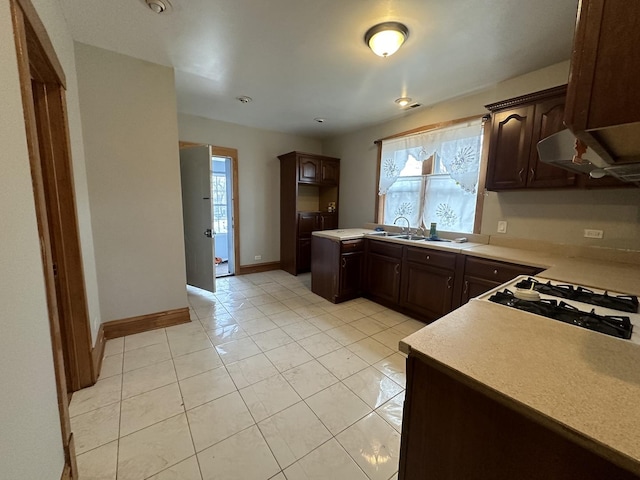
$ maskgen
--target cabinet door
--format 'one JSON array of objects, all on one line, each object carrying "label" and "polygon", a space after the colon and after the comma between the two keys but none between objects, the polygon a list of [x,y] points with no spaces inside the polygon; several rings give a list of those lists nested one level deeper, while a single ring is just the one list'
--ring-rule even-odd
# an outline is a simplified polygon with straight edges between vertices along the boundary
[{"label": "cabinet door", "polygon": [[537,143],[543,139],[566,128],[563,123],[565,98],[563,97],[547,100],[536,104],[533,128],[531,151],[528,165],[527,182],[527,187],[538,188],[561,187],[574,185],[576,182],[576,174],[560,168],[540,162],[537,149]]},{"label": "cabinet door", "polygon": [[311,212],[298,213],[298,233],[299,237],[310,237],[312,232],[319,229],[319,213]]},{"label": "cabinet door", "polygon": [[321,160],[321,177],[320,179],[321,183],[328,185],[339,185],[339,162],[332,160]]},{"label": "cabinet door", "polygon": [[465,275],[462,291],[461,305],[467,303],[471,299],[476,297],[500,285],[502,283],[469,275]]},{"label": "cabinet door", "polygon": [[489,190],[501,190],[517,188],[522,188],[526,186],[528,163],[531,148],[534,114],[535,106],[529,106],[495,113],[493,117],[492,122],[486,185]]},{"label": "cabinet door", "polygon": [[363,264],[364,255],[363,252],[356,252],[352,253],[346,253],[341,255],[340,264],[339,287],[338,295],[340,298],[347,297],[352,297],[354,298],[360,295],[361,291],[361,284]]},{"label": "cabinet door", "polygon": [[297,273],[301,273],[310,271],[311,267],[311,246],[312,238],[298,238],[298,252],[297,265],[296,267]]},{"label": "cabinet door", "polygon": [[367,259],[366,290],[369,295],[393,303],[398,303],[399,299],[400,287],[401,259],[388,257],[368,252]]},{"label": "cabinet door", "polygon": [[298,162],[298,181],[302,183],[318,183],[320,176],[320,160],[313,158],[308,157],[300,156]]},{"label": "cabinet door", "polygon": [[[566,124],[590,146],[600,146],[615,156],[638,156],[638,134],[640,118],[640,97],[637,93],[640,74],[640,59],[637,51],[640,40],[640,31],[637,20],[640,15],[640,2],[630,2],[626,0],[582,0],[580,6],[571,62],[567,100]],[[618,126],[616,131],[607,132],[607,127]]]},{"label": "cabinet door", "polygon": [[454,272],[418,263],[406,262],[403,266],[402,291],[400,305],[430,320],[434,320],[448,313],[452,310],[454,279]]},{"label": "cabinet door", "polygon": [[336,214],[332,213],[324,213],[319,215],[319,221],[318,230],[332,230],[338,228],[337,222],[337,218]]}]

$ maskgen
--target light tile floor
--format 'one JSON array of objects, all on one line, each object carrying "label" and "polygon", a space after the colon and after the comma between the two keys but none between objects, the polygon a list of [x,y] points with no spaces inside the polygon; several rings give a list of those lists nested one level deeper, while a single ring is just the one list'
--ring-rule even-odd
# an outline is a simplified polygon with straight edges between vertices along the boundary
[{"label": "light tile floor", "polygon": [[311,293],[309,274],[294,277],[282,271],[218,279],[216,295],[188,286],[191,323],[107,341],[100,380],[93,386],[73,394],[70,410],[81,480],[172,480],[359,480],[396,480],[405,382],[405,356],[397,351],[398,341],[424,325],[363,298],[335,305]]}]

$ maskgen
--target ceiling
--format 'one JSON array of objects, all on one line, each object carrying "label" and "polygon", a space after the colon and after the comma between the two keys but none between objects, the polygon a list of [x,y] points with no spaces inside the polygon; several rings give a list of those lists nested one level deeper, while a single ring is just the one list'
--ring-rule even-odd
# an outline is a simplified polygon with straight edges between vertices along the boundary
[{"label": "ceiling", "polygon": [[[172,11],[159,15],[148,9],[142,0],[60,0],[74,40],[174,68],[179,112],[265,129],[322,138],[409,114],[393,102],[404,95],[425,106],[485,88],[500,81],[569,59],[578,0],[192,0],[171,0]],[[371,25],[390,20],[403,22],[410,30],[408,41],[395,55],[384,59],[373,54],[364,43],[364,34]],[[254,100],[244,105],[235,98],[244,94]],[[315,117],[327,119],[324,123],[314,122]]]}]

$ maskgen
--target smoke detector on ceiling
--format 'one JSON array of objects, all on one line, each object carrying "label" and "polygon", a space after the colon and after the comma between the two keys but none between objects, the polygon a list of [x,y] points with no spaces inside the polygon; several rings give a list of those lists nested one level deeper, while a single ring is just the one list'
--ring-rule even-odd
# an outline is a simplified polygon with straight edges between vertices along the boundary
[{"label": "smoke detector on ceiling", "polygon": [[146,6],[152,11],[157,14],[168,13],[172,7],[169,0],[143,0]]}]

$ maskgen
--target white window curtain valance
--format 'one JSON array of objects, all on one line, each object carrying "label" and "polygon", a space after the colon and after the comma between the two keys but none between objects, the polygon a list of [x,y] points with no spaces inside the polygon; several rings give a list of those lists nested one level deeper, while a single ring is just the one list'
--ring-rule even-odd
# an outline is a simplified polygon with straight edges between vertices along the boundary
[{"label": "white window curtain valance", "polygon": [[440,162],[446,171],[434,173],[446,173],[464,190],[469,193],[476,192],[481,153],[482,135],[482,119],[472,121],[463,123],[453,126],[406,136],[382,141],[379,191],[379,195],[386,195],[390,187],[397,181],[411,156],[416,160],[422,162],[431,157],[437,152],[440,157]]}]

